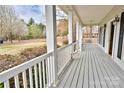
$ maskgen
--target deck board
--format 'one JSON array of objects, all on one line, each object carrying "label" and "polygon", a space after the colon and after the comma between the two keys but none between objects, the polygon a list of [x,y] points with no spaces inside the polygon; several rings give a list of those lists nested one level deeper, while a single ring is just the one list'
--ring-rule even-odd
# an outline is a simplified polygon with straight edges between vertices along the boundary
[{"label": "deck board", "polygon": [[[90,57],[92,57],[92,62],[91,60],[92,63],[94,75],[95,81],[95,86],[96,88],[100,88],[101,86],[100,81],[97,70],[95,63],[95,60],[93,56]],[[93,55],[93,53],[91,54]]]},{"label": "deck board", "polygon": [[75,72],[73,80],[70,87],[73,88],[75,88],[77,86],[78,76],[80,72],[82,65],[81,67],[82,63],[82,60],[84,57],[83,53],[82,56],[79,61],[79,63],[77,67],[76,72]]},{"label": "deck board", "polygon": [[58,87],[64,87],[65,84],[71,72],[71,71],[73,68],[75,64],[75,62],[72,62],[71,66],[70,66],[65,75],[60,83]]},{"label": "deck board", "polygon": [[83,45],[83,51],[80,53],[76,55],[77,57],[74,56],[74,58],[70,65],[67,69],[63,75],[63,76],[60,80],[60,82],[58,86],[56,87],[73,88],[106,88],[115,88],[124,87],[124,71],[113,61],[109,55],[105,54],[99,46],[94,44],[87,44]]},{"label": "deck board", "polygon": [[102,72],[104,79],[106,82],[107,87],[110,88],[114,87],[112,84],[112,83],[110,79],[106,70],[102,64],[103,59],[102,61],[98,55],[96,55],[98,62],[98,64]]},{"label": "deck board", "polygon": [[85,58],[86,56],[86,62],[85,67],[84,76],[83,87],[86,88],[90,85],[87,84],[89,84],[89,80],[88,75],[89,72],[87,71],[89,71],[88,64],[89,63],[88,58],[88,53],[87,51]]},{"label": "deck board", "polygon": [[[75,72],[79,62],[79,60],[75,60],[75,64],[69,76],[67,81],[64,86],[64,87],[69,88],[72,82]],[[75,82],[75,81],[74,80],[74,82]]]},{"label": "deck board", "polygon": [[109,62],[105,61],[104,63],[107,68],[109,71],[109,73],[113,76],[111,78],[114,86],[117,88],[121,87],[120,86],[120,83],[119,85],[117,81],[118,77],[113,68],[113,66],[112,68],[110,64],[107,63]]},{"label": "deck board", "polygon": [[102,88],[106,88],[107,86],[103,76],[102,72],[98,63],[99,63],[99,62],[96,57],[95,54],[92,54],[94,57],[95,62],[94,60],[95,63],[94,64],[96,65],[97,73],[99,77],[100,84]]},{"label": "deck board", "polygon": [[75,87],[80,88],[81,88],[83,84],[84,75],[84,71],[86,60],[85,54],[82,52],[84,56],[83,60],[82,58],[82,63],[81,68],[79,72],[80,72],[78,76],[77,86]]},{"label": "deck board", "polygon": [[[94,80],[94,76],[93,69],[91,62],[89,62],[89,86],[90,88],[94,88],[95,87],[94,83],[95,84]],[[89,61],[92,61],[91,55],[92,55],[90,51],[89,54],[89,58],[87,58],[91,60]]]},{"label": "deck board", "polygon": [[[107,63],[110,65],[113,70],[115,74],[115,75],[119,76],[116,78],[116,82],[119,82],[119,86],[122,87],[124,87],[124,76],[123,78],[124,74],[123,72],[114,62],[110,63],[111,62]],[[114,65],[116,68],[115,70],[113,67]],[[118,79],[118,77],[119,77],[119,78]],[[121,80],[120,81],[120,79],[121,79]]]},{"label": "deck board", "polygon": [[[113,77],[115,76],[110,72],[110,70],[109,66],[106,65],[105,62],[102,62],[102,64],[108,75],[109,76],[104,78],[107,80],[110,79],[111,84],[112,82],[113,87],[116,87],[114,83]],[[100,58],[100,57],[99,56],[99,58]],[[102,59],[101,58],[101,60],[102,60]],[[104,61],[104,60],[103,59],[103,61]]]}]

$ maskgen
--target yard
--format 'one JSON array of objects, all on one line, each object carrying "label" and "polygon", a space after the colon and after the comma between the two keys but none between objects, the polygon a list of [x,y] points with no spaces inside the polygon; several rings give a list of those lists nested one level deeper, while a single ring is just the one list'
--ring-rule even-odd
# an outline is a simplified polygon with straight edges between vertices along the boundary
[{"label": "yard", "polygon": [[19,42],[15,40],[13,43],[8,42],[4,42],[4,44],[0,45],[0,72],[1,72],[8,69],[20,64],[29,60],[33,58],[41,55],[47,52],[46,47],[46,43],[45,39],[36,39],[32,40],[23,40]]},{"label": "yard", "polygon": [[[13,43],[8,42],[4,42],[4,44],[1,44],[0,47],[0,72],[1,72],[8,69],[18,65],[27,61],[34,58],[39,56],[47,52],[46,39],[33,39],[29,40],[21,40],[20,42],[16,40],[13,41]],[[65,40],[63,45],[63,38],[61,37],[57,37],[57,47],[59,47],[65,45],[66,45],[67,41],[66,43]]]},{"label": "yard", "polygon": [[[0,54],[2,55],[6,54],[15,55],[19,53],[25,49],[30,48],[41,47],[46,46],[46,39],[33,39],[29,40],[22,40],[19,42],[16,40],[13,41],[13,43],[8,42],[4,42],[4,44],[0,45]],[[67,43],[66,39],[68,38],[65,37],[57,37],[57,45],[62,46],[63,46],[63,43],[67,44],[65,43]]]},{"label": "yard", "polygon": [[41,47],[45,45],[46,43],[45,39],[36,39],[34,40],[23,40],[19,42],[15,40],[14,43],[11,44],[10,42],[6,42],[2,45],[0,45],[0,54],[2,55],[6,54],[15,55],[19,53],[23,50],[28,48]]}]

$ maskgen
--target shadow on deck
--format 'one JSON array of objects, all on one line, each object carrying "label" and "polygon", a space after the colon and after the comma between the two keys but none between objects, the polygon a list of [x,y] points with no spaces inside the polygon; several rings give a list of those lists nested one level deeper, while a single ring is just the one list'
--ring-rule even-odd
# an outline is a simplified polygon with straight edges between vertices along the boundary
[{"label": "shadow on deck", "polygon": [[74,58],[73,60],[60,79],[60,81],[57,87],[62,88],[108,88],[115,88],[124,87],[124,71],[113,61],[111,57],[106,54],[102,50],[98,45],[92,44],[85,44],[83,47],[83,51],[80,53],[74,54]]}]

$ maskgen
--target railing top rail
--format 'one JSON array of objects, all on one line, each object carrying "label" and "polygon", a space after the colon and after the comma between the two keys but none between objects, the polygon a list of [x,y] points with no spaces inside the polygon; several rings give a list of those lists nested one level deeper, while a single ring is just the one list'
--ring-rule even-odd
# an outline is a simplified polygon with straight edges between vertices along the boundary
[{"label": "railing top rail", "polygon": [[0,82],[4,82],[4,81],[9,79],[14,76],[15,76],[24,71],[38,63],[42,61],[54,53],[52,52],[48,53],[47,53],[38,57],[37,57],[26,62],[14,67],[0,73]]}]

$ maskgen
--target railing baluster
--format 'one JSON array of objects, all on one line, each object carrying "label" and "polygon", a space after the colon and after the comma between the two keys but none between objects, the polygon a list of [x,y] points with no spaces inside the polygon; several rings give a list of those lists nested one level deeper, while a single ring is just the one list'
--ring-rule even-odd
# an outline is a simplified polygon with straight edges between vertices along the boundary
[{"label": "railing baluster", "polygon": [[25,70],[22,74],[23,78],[23,84],[24,88],[27,88],[27,81],[26,72]]},{"label": "railing baluster", "polygon": [[51,55],[50,58],[50,63],[49,61],[50,69],[50,75],[51,79],[50,83],[54,82],[53,81],[53,64],[52,66],[53,60]]},{"label": "railing baluster", "polygon": [[51,64],[52,72],[52,83],[55,79],[55,75],[54,70],[55,69],[53,59],[53,55],[52,57],[52,62],[49,64]]},{"label": "railing baluster", "polygon": [[34,67],[35,75],[35,87],[38,88],[38,81],[37,68],[37,63]]},{"label": "railing baluster", "polygon": [[46,58],[45,63],[45,67],[46,65],[45,69],[46,79],[46,87],[48,87],[48,81],[49,83],[48,79],[49,81],[48,72],[48,62],[47,64],[48,60]]},{"label": "railing baluster", "polygon": [[48,78],[49,76],[48,81],[48,86],[50,86],[51,82],[51,72],[50,61],[50,57],[48,57],[47,62],[48,68],[48,72],[47,70],[48,74]]},{"label": "railing baluster", "polygon": [[40,88],[42,88],[42,78],[41,67],[41,63],[38,64],[39,68],[39,76],[40,84]]},{"label": "railing baluster", "polygon": [[49,74],[49,56],[46,60],[46,75],[47,83],[47,87],[51,86],[49,84],[49,77],[50,79]]},{"label": "railing baluster", "polygon": [[29,76],[30,84],[30,88],[33,88],[33,83],[32,72],[32,68],[33,67],[29,68]]},{"label": "railing baluster", "polygon": [[46,79],[45,74],[45,64],[44,63],[45,61],[43,59],[42,63],[43,75],[43,84],[45,89],[46,85],[45,87],[46,80],[44,79]]},{"label": "railing baluster", "polygon": [[15,77],[14,75],[15,84],[15,88],[19,88],[19,78],[17,74]]},{"label": "railing baluster", "polygon": [[9,81],[10,80],[6,80],[4,83],[4,88],[10,88]]}]

